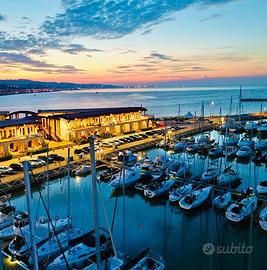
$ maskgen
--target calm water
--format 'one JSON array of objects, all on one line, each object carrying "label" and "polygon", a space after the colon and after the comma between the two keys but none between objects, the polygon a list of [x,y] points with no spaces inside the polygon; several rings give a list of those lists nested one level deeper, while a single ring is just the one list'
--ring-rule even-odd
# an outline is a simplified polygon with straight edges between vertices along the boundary
[{"label": "calm water", "polygon": [[[135,255],[140,249],[148,247],[159,252],[167,262],[167,269],[188,270],[224,269],[229,270],[266,269],[267,234],[263,232],[257,223],[252,224],[252,241],[249,243],[249,233],[250,225],[249,220],[241,225],[234,225],[226,221],[225,214],[215,214],[212,209],[208,207],[189,212],[182,211],[179,207],[172,207],[167,200],[146,201],[139,192],[132,190],[126,190],[126,254]],[[93,226],[93,214],[91,192],[91,176],[71,178],[71,213],[74,225],[87,230]],[[108,183],[100,183],[99,198],[100,221],[102,225],[106,226],[103,204],[106,207],[110,224],[113,215],[115,203],[118,195],[118,207],[115,217],[114,232],[115,243],[118,251],[122,251],[122,203],[123,199],[121,195],[114,194]],[[64,178],[50,183],[50,212],[52,217],[58,215],[63,218],[67,213],[67,182]],[[255,186],[258,181],[266,178],[265,166],[255,168],[253,164],[242,164],[235,161],[231,165],[238,170],[243,182],[239,189],[243,189],[249,186]],[[251,258],[246,255],[234,254],[208,256],[203,254],[202,247],[207,242],[226,247],[232,244],[236,246],[244,244],[254,246]],[[207,167],[209,159],[201,159],[197,156],[183,156],[178,157],[186,160],[193,165],[192,172],[197,174]],[[36,191],[33,195],[35,206],[35,211],[40,215],[45,213]],[[26,203],[25,196],[21,195],[13,200],[17,208],[22,210],[26,209]],[[152,158],[165,152],[160,149],[153,149],[139,154],[143,156],[148,156]],[[221,139],[215,131],[211,133],[217,140]],[[46,197],[47,189],[43,189],[42,194]],[[251,267],[247,268],[249,260],[251,260]]]},{"label": "calm water", "polygon": [[[219,114],[220,108],[222,108],[222,114],[229,114],[230,110],[230,100],[232,95],[233,100],[232,111],[234,114],[238,112],[238,107],[239,87],[220,87],[198,88],[162,89],[129,89],[95,90],[68,91],[48,93],[15,95],[11,96],[0,96],[0,110],[7,110],[14,111],[23,109],[35,111],[39,109],[72,108],[118,107],[119,106],[143,106],[148,108],[148,113],[153,114],[159,117],[162,116],[177,115],[179,104],[181,116],[189,111],[199,114],[201,109],[201,102],[203,101],[205,105],[205,115],[215,114]],[[243,92],[243,97],[250,97],[267,98],[267,87],[259,86],[253,87],[244,87]],[[261,104],[257,103],[245,103],[243,107],[243,113],[247,112],[260,111]],[[262,105],[263,110],[267,110],[267,104]]]}]

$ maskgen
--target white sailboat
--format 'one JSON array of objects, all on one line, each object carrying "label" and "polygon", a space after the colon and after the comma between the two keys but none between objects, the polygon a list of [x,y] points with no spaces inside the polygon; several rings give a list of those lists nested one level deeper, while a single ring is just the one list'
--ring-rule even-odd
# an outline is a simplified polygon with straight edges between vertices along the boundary
[{"label": "white sailboat", "polygon": [[230,205],[227,209],[226,214],[227,219],[233,222],[239,222],[243,220],[249,216],[253,213],[257,206],[257,197],[254,195],[252,195],[244,199],[239,202],[235,202]]},{"label": "white sailboat", "polygon": [[227,168],[219,175],[218,181],[217,181],[219,185],[230,185],[235,182],[239,179],[237,174],[232,168],[231,170],[231,166]]},{"label": "white sailboat", "polygon": [[231,201],[231,193],[229,192],[227,192],[223,194],[216,197],[213,202],[214,207],[220,210],[221,210],[227,207]]},{"label": "white sailboat", "polygon": [[141,169],[135,166],[131,168],[125,170],[125,176],[124,176],[120,173],[117,174],[111,179],[110,186],[116,189],[120,189],[120,188],[132,186],[141,178],[140,170]]},{"label": "white sailboat", "polygon": [[186,195],[192,192],[192,184],[186,184],[184,185],[183,185],[173,190],[169,195],[169,200],[172,202],[176,202],[178,201]]},{"label": "white sailboat", "polygon": [[[29,225],[23,227],[18,231],[17,231],[14,238],[10,243],[8,247],[9,252],[14,256],[23,257],[25,257],[29,255],[31,251],[31,247],[30,232]],[[53,234],[53,232],[51,224],[49,226],[49,222],[45,219],[41,219],[40,221],[35,224],[35,239],[34,239],[37,247],[41,245],[45,242],[50,239]],[[57,233],[61,232],[67,229],[68,224],[68,220],[65,218],[61,219],[56,219],[51,222],[53,222],[53,226],[55,229]]]},{"label": "white sailboat", "polygon": [[248,146],[243,146],[236,152],[236,156],[239,158],[249,158],[252,154],[252,149]]},{"label": "white sailboat", "polygon": [[210,182],[214,180],[216,180],[220,173],[218,165],[214,163],[211,163],[211,164],[208,168],[202,175],[201,177],[203,182]]},{"label": "white sailboat", "polygon": [[265,208],[261,210],[259,217],[259,223],[262,229],[266,231],[267,231],[267,207],[265,207]]},{"label": "white sailboat", "polygon": [[189,194],[183,197],[179,202],[180,207],[186,210],[189,210],[195,208],[199,206],[207,200],[209,196],[212,189],[212,186],[208,186],[208,187],[203,188],[193,191]]}]

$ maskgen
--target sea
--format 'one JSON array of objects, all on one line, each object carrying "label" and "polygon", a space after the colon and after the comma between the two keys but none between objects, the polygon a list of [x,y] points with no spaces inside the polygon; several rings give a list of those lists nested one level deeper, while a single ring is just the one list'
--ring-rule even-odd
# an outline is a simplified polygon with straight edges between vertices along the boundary
[{"label": "sea", "polygon": [[[19,110],[28,110],[37,111],[38,109],[87,108],[120,107],[125,106],[142,106],[148,109],[147,113],[157,117],[183,115],[189,111],[193,114],[200,115],[202,101],[204,105],[204,111],[206,116],[213,115],[220,115],[235,114],[239,113],[239,97],[240,93],[239,86],[235,87],[209,87],[175,88],[144,88],[140,89],[136,88],[132,89],[104,89],[72,90],[56,92],[50,92],[31,94],[27,94],[4,96],[0,96],[0,110],[16,111]],[[247,86],[242,88],[242,98],[267,98],[267,86]],[[255,112],[263,111],[267,110],[267,103],[255,102],[251,103],[242,103],[242,113]]]}]

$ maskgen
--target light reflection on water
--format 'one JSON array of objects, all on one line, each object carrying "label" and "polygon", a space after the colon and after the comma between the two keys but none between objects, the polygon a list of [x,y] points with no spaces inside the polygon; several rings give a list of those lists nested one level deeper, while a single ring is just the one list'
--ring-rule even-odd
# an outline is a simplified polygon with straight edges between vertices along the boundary
[{"label": "light reflection on water", "polygon": [[[234,225],[226,221],[224,214],[216,214],[211,208],[207,207],[190,212],[183,211],[178,207],[172,206],[166,200],[146,201],[140,193],[134,190],[128,190],[126,198],[126,250],[127,254],[133,255],[143,248],[149,247],[159,252],[167,262],[168,269],[191,270],[212,269],[243,270],[248,269],[248,255],[233,254],[208,256],[203,254],[202,245],[209,241],[216,245],[230,246],[232,242],[236,245],[244,243],[249,246],[249,221],[242,224]],[[93,223],[93,215],[91,191],[91,176],[71,178],[71,215],[73,219],[73,225],[86,230],[92,229]],[[67,215],[67,182],[65,178],[50,183],[50,195],[49,208],[52,217],[58,216],[63,217]],[[252,241],[253,251],[251,259],[252,265],[251,269],[256,270],[266,263],[267,234],[263,232],[257,223],[253,223],[252,234]],[[234,161],[232,166],[238,170],[243,182],[240,189],[244,188],[266,178],[265,166],[256,167],[254,172],[254,165],[239,164]],[[115,202],[117,197],[107,183],[101,183],[101,194],[99,193],[99,199],[103,195],[109,218],[110,225],[113,215]],[[118,198],[118,209],[115,217],[114,232],[115,244],[118,250],[122,252],[122,197],[121,194]],[[208,158],[201,159],[197,158],[189,160],[194,166],[193,170],[199,174],[202,168],[207,168]],[[38,215],[44,215],[44,210],[40,203],[38,192],[33,192],[35,213],[38,209]],[[19,196],[13,201],[19,210],[26,210],[25,196]],[[142,154],[152,158],[164,153],[163,149],[152,149]],[[99,200],[100,223],[104,226],[106,225],[102,199]],[[217,132],[212,132],[212,136],[219,140]],[[45,187],[41,192],[45,198],[47,191]],[[181,159],[188,160],[182,154]]]}]

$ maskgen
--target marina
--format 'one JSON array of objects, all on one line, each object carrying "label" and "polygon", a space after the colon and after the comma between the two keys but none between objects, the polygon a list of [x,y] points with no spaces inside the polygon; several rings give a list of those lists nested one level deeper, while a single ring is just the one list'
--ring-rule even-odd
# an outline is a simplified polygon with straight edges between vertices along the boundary
[{"label": "marina", "polygon": [[[178,123],[174,121],[175,117],[170,117],[160,121],[164,127],[157,126],[146,131],[105,139],[99,144],[94,144],[97,149],[93,153],[96,160],[92,160],[92,143],[83,145],[65,145],[46,152],[47,159],[43,165],[30,170],[30,178],[32,189],[32,216],[45,217],[49,214],[48,229],[52,220],[64,220],[71,216],[71,228],[80,230],[82,234],[95,226],[94,213],[99,207],[99,226],[107,229],[108,236],[112,231],[112,258],[120,265],[109,269],[134,269],[132,259],[145,249],[153,250],[158,255],[153,255],[156,264],[163,262],[166,269],[176,269],[176,265],[182,263],[183,269],[192,268],[194,264],[189,260],[183,260],[184,256],[193,256],[198,259],[198,269],[209,267],[223,270],[228,263],[244,265],[244,269],[256,269],[260,266],[259,256],[264,256],[265,237],[265,210],[267,199],[264,182],[266,178],[266,157],[257,158],[256,154],[265,154],[265,137],[260,128],[264,123],[265,113],[225,117],[215,117],[191,119]],[[13,194],[8,201],[18,212],[29,211],[24,194],[25,180],[25,170],[14,174],[1,176],[1,195]],[[19,267],[30,270],[32,265],[27,255],[18,258],[10,253],[10,242],[4,239],[3,253],[7,258],[4,264],[12,269]],[[61,253],[59,248],[68,249],[68,240],[60,247],[56,239],[53,235],[55,254],[48,245],[48,258],[39,262],[41,269],[53,269],[57,267],[56,257]],[[208,257],[203,247],[208,243],[215,247],[235,248],[237,255],[215,253]],[[63,259],[62,269],[85,269],[89,262],[87,256],[77,264],[65,264]],[[97,206],[92,204],[93,178],[98,179],[95,186],[98,199]],[[258,123],[256,129],[251,133],[246,124],[250,122]],[[59,239],[67,239],[67,224],[62,233],[58,233]],[[30,162],[38,159],[39,154],[29,157],[21,158]],[[232,217],[237,215],[234,209],[240,209],[239,221],[235,222]],[[13,160],[1,162],[6,166],[13,164]],[[253,252],[241,251],[241,247],[253,249]],[[250,198],[254,208],[245,205]],[[180,250],[179,257],[175,252],[178,246]],[[58,160],[52,161],[52,153]],[[234,148],[238,150],[229,155]],[[116,142],[112,147],[110,141]],[[37,259],[39,245],[37,242]],[[135,138],[130,143],[129,138]]]}]

